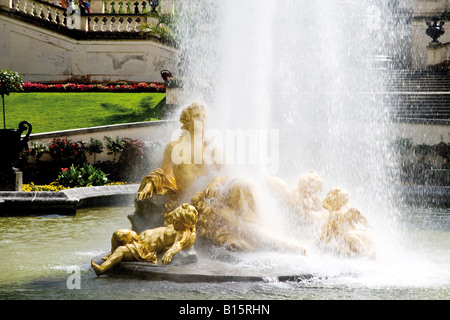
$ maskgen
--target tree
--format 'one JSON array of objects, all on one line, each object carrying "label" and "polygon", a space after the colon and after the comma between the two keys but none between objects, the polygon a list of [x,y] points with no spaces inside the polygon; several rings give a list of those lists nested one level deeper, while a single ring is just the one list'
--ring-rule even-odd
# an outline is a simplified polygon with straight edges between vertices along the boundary
[{"label": "tree", "polygon": [[2,96],[3,108],[3,115],[4,129],[6,129],[5,108],[5,100],[4,95],[8,95],[12,92],[18,92],[23,91],[22,84],[23,86],[23,80],[21,75],[16,72],[9,70],[3,69],[5,70],[0,70],[0,95]]}]

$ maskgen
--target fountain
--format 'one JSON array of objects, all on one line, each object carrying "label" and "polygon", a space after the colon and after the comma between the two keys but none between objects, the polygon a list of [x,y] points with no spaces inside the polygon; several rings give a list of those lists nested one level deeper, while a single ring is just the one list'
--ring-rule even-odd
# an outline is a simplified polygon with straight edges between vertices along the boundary
[{"label": "fountain", "polygon": [[[383,55],[386,30],[379,22],[389,20],[389,7],[378,1],[286,1],[280,4],[269,0],[229,1],[204,0],[179,2],[180,61],[178,70],[172,70],[173,76],[181,84],[185,92],[179,111],[181,130],[169,135],[161,165],[143,179],[136,198],[135,212],[129,216],[135,240],[125,241],[125,246],[146,245],[144,233],[163,227],[176,228],[166,217],[183,204],[194,206],[197,213],[195,244],[187,250],[180,250],[166,266],[142,261],[133,255],[119,263],[115,274],[156,279],[183,281],[251,281],[267,279],[288,280],[343,274],[355,276],[367,270],[377,272],[376,265],[382,268],[398,254],[402,232],[396,225],[401,217],[398,205],[402,200],[394,196],[395,154],[391,151],[392,135],[389,114],[389,101],[379,98],[384,91],[386,70],[380,70],[376,57]],[[156,250],[157,261],[164,260],[166,250]],[[92,263],[94,270],[102,261]]]},{"label": "fountain", "polygon": [[[162,165],[143,178],[136,196],[136,213],[128,216],[135,230],[116,230],[112,236],[110,254],[103,258],[103,263],[90,262],[97,276],[113,271],[119,264],[119,272],[135,273],[137,261],[139,272],[153,276],[162,270],[153,268],[158,262],[158,254],[163,254],[161,259],[162,265],[168,265],[173,261],[182,266],[170,272],[184,273],[184,265],[199,261],[193,247],[198,237],[203,248],[224,248],[232,252],[283,252],[296,255],[306,255],[306,250],[299,239],[289,238],[276,233],[270,224],[265,223],[263,216],[269,214],[279,218],[277,211],[267,212],[268,207],[255,183],[264,178],[268,192],[261,192],[267,197],[280,201],[278,207],[286,207],[296,215],[296,230],[304,236],[302,241],[316,241],[318,246],[330,248],[337,245],[332,251],[340,255],[371,258],[375,256],[372,238],[367,228],[370,224],[357,208],[347,207],[348,195],[339,189],[330,190],[322,204],[316,193],[322,190],[322,180],[312,171],[301,176],[297,188],[290,190],[281,179],[266,175],[255,179],[237,176],[224,165],[220,150],[210,147],[211,141],[204,140],[205,107],[197,103],[193,103],[182,110],[180,118],[182,129],[180,137],[169,142],[165,148]],[[216,263],[213,269],[204,267],[198,271],[203,275],[215,279],[227,279],[222,267],[218,268]],[[269,273],[264,276],[283,276],[278,269],[277,274]],[[322,228],[321,235],[314,234],[318,226]]]},{"label": "fountain", "polygon": [[[193,121],[183,121],[181,131],[167,133],[160,144],[174,149],[171,166],[164,165],[162,150],[149,155],[155,163],[137,194],[134,213],[127,207],[82,208],[70,217],[43,210],[40,217],[10,217],[1,219],[0,299],[156,299],[155,310],[163,308],[167,313],[180,314],[176,302],[170,301],[165,309],[161,300],[212,299],[222,300],[251,299],[277,300],[322,299],[448,299],[450,272],[449,264],[450,218],[448,208],[399,207],[403,198],[393,192],[396,159],[389,142],[397,136],[391,132],[390,103],[383,94],[389,59],[380,60],[391,48],[384,45],[385,36],[400,29],[390,26],[389,12],[382,1],[313,1],[291,0],[280,2],[265,0],[185,0],[177,2],[180,60],[178,69],[170,70],[170,78],[184,90],[175,121],[194,102],[202,110]],[[90,262],[100,265],[110,258],[104,252],[125,246],[137,261],[121,261],[105,276],[97,277]],[[184,203],[195,207],[197,219],[196,227],[180,227],[172,217]],[[167,169],[188,160],[189,150],[197,174],[180,179]],[[162,234],[171,252],[154,246],[147,236]],[[192,140],[200,142],[203,152],[190,148]],[[188,234],[190,241],[176,241],[176,234]],[[271,307],[271,315],[278,312]]]}]

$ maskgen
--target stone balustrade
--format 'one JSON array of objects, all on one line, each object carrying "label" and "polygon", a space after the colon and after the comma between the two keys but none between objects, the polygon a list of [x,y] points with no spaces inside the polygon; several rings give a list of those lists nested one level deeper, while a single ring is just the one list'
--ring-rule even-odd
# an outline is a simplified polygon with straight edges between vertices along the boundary
[{"label": "stone balustrade", "polygon": [[88,31],[99,32],[137,32],[141,31],[138,26],[142,23],[150,23],[152,22],[157,23],[157,20],[151,18],[144,14],[122,14],[118,15],[114,14],[92,14],[88,16]]},{"label": "stone balustrade", "polygon": [[103,12],[108,13],[139,14],[143,14],[151,12],[153,10],[152,5],[157,4],[157,1],[153,0],[148,1],[136,0],[127,1],[125,0],[108,0],[104,1],[104,5]]},{"label": "stone balustrade", "polygon": [[45,21],[54,23],[63,26],[67,27],[67,18],[66,10],[63,8],[44,1],[36,0],[13,0],[9,2],[10,4],[10,11],[14,11],[30,16],[41,19]]},{"label": "stone balustrade", "polygon": [[87,15],[79,13],[79,9],[73,12],[69,12],[64,8],[46,1],[38,0],[0,0],[0,9],[13,12],[39,19],[70,29],[94,32],[141,32],[138,26],[142,23],[150,23],[157,24],[158,20],[149,16],[149,13],[153,10],[152,6],[159,4],[159,10],[163,13],[173,12],[174,0],[134,0],[129,1],[97,0],[91,0],[91,5],[92,13]]}]

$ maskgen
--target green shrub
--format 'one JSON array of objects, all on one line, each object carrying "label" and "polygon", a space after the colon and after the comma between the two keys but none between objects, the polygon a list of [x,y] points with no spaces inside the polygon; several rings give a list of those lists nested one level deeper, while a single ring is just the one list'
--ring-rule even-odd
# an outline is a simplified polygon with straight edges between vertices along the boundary
[{"label": "green shrub", "polygon": [[85,164],[81,166],[74,166],[73,164],[68,168],[62,168],[62,170],[58,176],[58,183],[65,187],[79,187],[96,186],[100,186],[105,185],[108,181],[107,174],[100,170],[95,168],[89,164]]},{"label": "green shrub", "polygon": [[89,142],[86,146],[86,151],[90,153],[88,154],[94,154],[94,164],[96,161],[96,156],[97,152],[99,154],[103,152],[103,145],[101,141],[97,139],[91,137],[90,140],[90,144]]}]

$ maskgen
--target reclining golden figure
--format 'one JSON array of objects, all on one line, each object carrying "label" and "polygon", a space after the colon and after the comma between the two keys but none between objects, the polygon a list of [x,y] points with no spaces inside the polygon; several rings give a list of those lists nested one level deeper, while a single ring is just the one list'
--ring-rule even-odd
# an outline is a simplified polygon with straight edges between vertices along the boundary
[{"label": "reclining golden figure", "polygon": [[125,229],[121,229],[114,232],[111,241],[111,253],[102,259],[107,260],[100,265],[91,260],[91,265],[97,276],[107,273],[117,264],[122,261],[137,261],[157,263],[157,255],[167,249],[162,258],[162,264],[165,265],[171,262],[172,258],[181,250],[192,246],[196,239],[196,225],[198,218],[198,212],[194,207],[188,204],[183,204],[173,211],[166,215],[166,220],[167,226],[147,230],[138,235],[134,230]]}]

